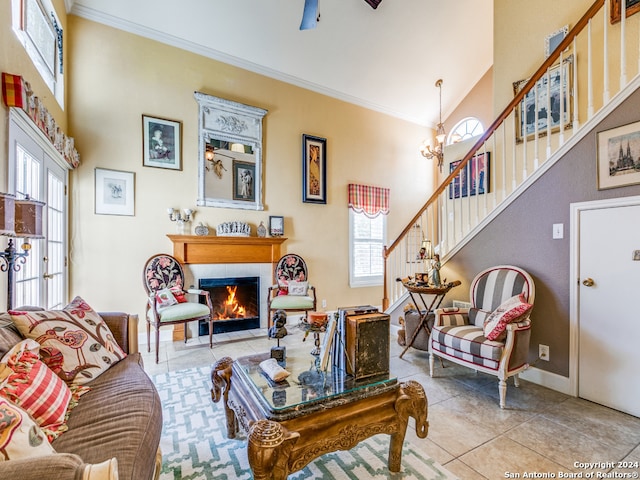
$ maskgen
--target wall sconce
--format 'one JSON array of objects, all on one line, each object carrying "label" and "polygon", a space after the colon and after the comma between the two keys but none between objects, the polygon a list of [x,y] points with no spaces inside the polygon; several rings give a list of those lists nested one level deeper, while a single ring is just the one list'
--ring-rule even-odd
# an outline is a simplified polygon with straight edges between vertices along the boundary
[{"label": "wall sconce", "polygon": [[440,172],[442,172],[442,168],[444,156],[444,143],[446,136],[446,134],[442,120],[442,87],[443,79],[436,80],[435,86],[439,88],[440,107],[439,112],[439,121],[436,132],[436,141],[437,143],[433,148],[429,139],[425,140],[420,147],[420,151],[423,156],[428,159],[436,158]]},{"label": "wall sconce", "polygon": [[30,239],[39,239],[44,238],[42,233],[43,227],[43,208],[45,203],[31,199],[27,194],[23,200],[17,200],[13,194],[0,193],[0,234],[13,237],[25,238],[22,247],[23,252],[18,252],[14,245],[13,238],[10,238],[6,249],[0,253],[0,270],[8,273],[7,304],[7,310],[11,310],[13,306],[14,288],[14,273],[21,270],[21,265],[25,264],[31,248]]},{"label": "wall sconce", "polygon": [[177,230],[178,234],[185,234],[185,224],[191,221],[192,217],[195,212],[191,209],[183,209],[184,217],[179,209],[169,208],[168,207],[167,211],[170,220],[176,222]]}]

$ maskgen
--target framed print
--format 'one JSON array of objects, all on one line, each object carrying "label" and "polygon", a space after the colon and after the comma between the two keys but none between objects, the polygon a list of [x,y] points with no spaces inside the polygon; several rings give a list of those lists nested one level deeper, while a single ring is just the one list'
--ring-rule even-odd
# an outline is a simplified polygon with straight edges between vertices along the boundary
[{"label": "framed print", "polygon": [[[559,131],[561,120],[565,129],[571,128],[571,120],[573,112],[573,55],[563,61],[562,68],[558,65],[550,68],[547,74],[542,77],[525,97],[515,111],[516,127],[516,142],[521,142],[526,135],[527,140],[532,139],[536,131],[536,119],[538,136],[543,136],[547,134],[549,116],[552,134]],[[514,94],[519,93],[529,80],[522,80],[514,83]],[[562,99],[562,120],[560,116],[561,97]]]},{"label": "framed print", "polygon": [[134,172],[129,172],[97,168],[95,170],[95,214],[118,215],[124,215],[133,216],[135,203],[135,176]]},{"label": "framed print", "polygon": [[640,121],[597,133],[597,186],[599,190],[620,187],[635,184],[640,184]]},{"label": "framed print", "polygon": [[282,236],[284,233],[284,216],[269,216],[269,235],[273,237]]},{"label": "framed print", "polygon": [[238,200],[250,202],[255,202],[255,187],[256,165],[253,163],[233,160],[233,200]]},{"label": "framed print", "polygon": [[558,46],[566,36],[568,33],[569,29],[568,25],[566,25],[558,30],[550,34],[545,37],[545,58],[549,57],[550,55]]},{"label": "framed print", "polygon": [[303,134],[303,153],[302,157],[303,167],[303,202],[310,203],[326,204],[326,139]]},{"label": "framed print", "polygon": [[[458,198],[488,193],[490,182],[490,152],[486,152],[474,156],[453,180],[449,187],[449,199],[456,199]],[[450,163],[450,173],[454,171],[462,160],[458,160]]]},{"label": "framed print", "polygon": [[143,166],[178,170],[182,170],[181,151],[181,130],[182,122],[142,115],[143,133]]},{"label": "framed print", "polygon": [[621,21],[621,6],[624,1],[626,8],[626,18],[640,11],[640,0],[611,0],[610,5],[610,20],[612,24],[617,23]]}]

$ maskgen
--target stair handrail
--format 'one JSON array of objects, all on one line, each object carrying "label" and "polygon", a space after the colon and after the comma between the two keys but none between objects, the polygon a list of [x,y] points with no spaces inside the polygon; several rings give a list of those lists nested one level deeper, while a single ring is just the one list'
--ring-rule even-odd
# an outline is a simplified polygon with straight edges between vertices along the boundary
[{"label": "stair handrail", "polygon": [[402,231],[396,239],[389,247],[383,246],[384,269],[383,274],[383,287],[384,291],[383,302],[383,311],[389,307],[387,277],[387,260],[389,256],[398,246],[415,224],[430,206],[434,204],[440,195],[460,173],[483,145],[496,131],[504,121],[521,102],[554,63],[560,59],[562,53],[567,48],[589,23],[592,18],[597,14],[604,5],[606,0],[596,0],[548,57],[528,80],[524,86],[514,97],[494,121],[480,137],[463,158],[458,165],[441,183],[423,206]]}]

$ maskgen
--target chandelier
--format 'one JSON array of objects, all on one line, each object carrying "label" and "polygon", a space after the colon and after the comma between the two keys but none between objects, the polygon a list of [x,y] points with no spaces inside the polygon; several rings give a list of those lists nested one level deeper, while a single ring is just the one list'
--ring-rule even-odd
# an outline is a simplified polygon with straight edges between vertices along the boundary
[{"label": "chandelier", "polygon": [[431,140],[425,139],[420,147],[420,151],[423,156],[428,159],[436,158],[441,173],[444,157],[444,151],[443,151],[446,134],[442,120],[442,86],[443,80],[439,78],[434,85],[439,88],[439,123],[437,124],[436,135],[436,140],[437,144],[434,146],[431,145]]}]

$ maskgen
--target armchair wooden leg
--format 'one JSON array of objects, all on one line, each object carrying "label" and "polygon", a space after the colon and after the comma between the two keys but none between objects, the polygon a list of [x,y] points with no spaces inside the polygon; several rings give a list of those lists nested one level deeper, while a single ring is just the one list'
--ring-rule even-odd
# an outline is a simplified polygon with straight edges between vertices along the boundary
[{"label": "armchair wooden leg", "polygon": [[520,385],[519,379],[519,375],[517,374],[515,374],[514,377],[514,384],[517,389]]},{"label": "armchair wooden leg", "polygon": [[159,347],[160,333],[159,329],[160,327],[159,323],[155,325],[155,346],[156,360],[156,364],[160,363],[159,362]]},{"label": "armchair wooden leg", "polygon": [[429,367],[430,377],[433,377],[434,370],[435,356],[432,351],[431,353],[430,351],[429,358]]},{"label": "armchair wooden leg", "polygon": [[184,335],[184,341],[185,345],[187,342],[187,338],[188,324],[186,321],[183,325]]},{"label": "armchair wooden leg", "polygon": [[151,334],[150,336],[151,325],[149,320],[147,320],[147,326],[146,324],[147,334],[147,350],[149,354],[151,350],[150,347]]},{"label": "armchair wooden leg", "polygon": [[499,388],[500,404],[500,408],[505,408],[506,404],[506,397],[507,385],[506,380],[500,378],[499,383]]},{"label": "armchair wooden leg", "polygon": [[213,329],[213,321],[211,320],[208,321],[209,329],[209,345],[211,349],[213,345],[212,339]]}]

